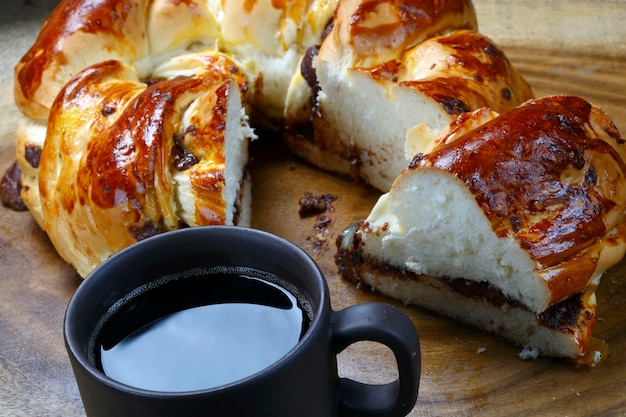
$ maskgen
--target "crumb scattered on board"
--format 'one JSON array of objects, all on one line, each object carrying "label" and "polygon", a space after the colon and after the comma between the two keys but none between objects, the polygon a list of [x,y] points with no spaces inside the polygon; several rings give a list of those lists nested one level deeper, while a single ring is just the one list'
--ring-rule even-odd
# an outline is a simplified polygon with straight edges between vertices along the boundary
[{"label": "crumb scattered on board", "polygon": [[298,215],[302,218],[323,213],[327,211],[335,211],[331,204],[338,198],[331,194],[316,194],[309,192],[305,192],[303,197],[301,197],[298,203],[299,207]]},{"label": "crumb scattered on board", "polygon": [[329,240],[329,236],[332,232],[332,218],[326,212],[334,212],[333,202],[337,200],[337,196],[330,194],[317,194],[309,192],[305,192],[298,202],[299,208],[298,213],[301,218],[316,216],[313,228],[314,235],[307,237],[307,240],[312,241],[313,249],[318,250],[322,249]]}]

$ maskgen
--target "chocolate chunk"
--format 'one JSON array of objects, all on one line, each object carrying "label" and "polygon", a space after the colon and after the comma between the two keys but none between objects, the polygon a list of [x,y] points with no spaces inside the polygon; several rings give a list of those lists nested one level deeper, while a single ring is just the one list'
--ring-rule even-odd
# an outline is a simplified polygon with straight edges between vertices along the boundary
[{"label": "chocolate chunk", "polygon": [[598,182],[598,177],[597,173],[594,168],[591,164],[587,170],[585,174],[585,182],[590,185],[596,185]]},{"label": "chocolate chunk", "polygon": [[108,106],[103,107],[101,112],[103,116],[107,117],[115,113],[116,112],[116,108],[112,106],[106,105]]},{"label": "chocolate chunk", "polygon": [[470,111],[470,110],[463,101],[453,98],[447,98],[443,100],[442,99],[442,103],[446,112],[451,115],[458,115]]},{"label": "chocolate chunk", "polygon": [[337,197],[331,194],[314,194],[309,192],[305,192],[304,196],[298,201],[299,207],[299,212],[300,217],[304,217],[325,212],[329,207],[329,205],[337,199]]},{"label": "chocolate chunk", "polygon": [[140,226],[130,228],[130,232],[131,232],[138,242],[140,241],[156,235],[160,233],[160,229],[155,223],[148,222]]},{"label": "chocolate chunk", "polygon": [[318,87],[317,77],[316,72],[313,66],[313,61],[319,52],[319,45],[314,45],[307,49],[302,60],[300,70],[303,77],[307,82],[310,88],[316,91]]},{"label": "chocolate chunk", "polygon": [[184,171],[195,165],[199,162],[198,158],[191,152],[183,147],[179,138],[176,135],[174,138],[174,145],[172,149],[173,164],[175,168],[179,171]]},{"label": "chocolate chunk", "polygon": [[544,326],[559,330],[563,327],[569,325],[574,325],[577,321],[580,311],[584,308],[580,295],[569,297],[569,298],[557,304],[551,306],[539,315],[540,320]]},{"label": "chocolate chunk", "polygon": [[27,145],[25,148],[25,152],[24,156],[26,161],[34,168],[38,168],[39,167],[42,150],[41,146],[33,145]]},{"label": "chocolate chunk", "polygon": [[0,181],[0,199],[3,205],[17,211],[25,211],[27,208],[22,199],[21,194],[21,170],[17,162],[14,162],[7,170]]},{"label": "chocolate chunk", "polygon": [[323,215],[318,216],[318,217],[314,226],[315,229],[322,232],[327,230],[331,223],[331,218],[327,215],[321,214]]},{"label": "chocolate chunk", "polygon": [[497,47],[490,43],[488,43],[483,49],[487,54],[495,58],[502,58],[502,54],[501,52]]}]

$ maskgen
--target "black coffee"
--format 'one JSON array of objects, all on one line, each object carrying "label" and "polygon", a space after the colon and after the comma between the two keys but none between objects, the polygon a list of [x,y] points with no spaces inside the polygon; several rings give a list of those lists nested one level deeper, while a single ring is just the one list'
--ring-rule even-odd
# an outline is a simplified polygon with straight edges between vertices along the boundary
[{"label": "black coffee", "polygon": [[282,357],[296,345],[310,324],[310,309],[306,299],[283,287],[287,286],[273,275],[254,270],[235,268],[215,268],[211,270],[197,270],[181,275],[164,278],[153,284],[139,288],[117,303],[101,322],[93,340],[93,361],[106,375],[123,383],[148,390],[175,392],[212,388],[239,380],[264,369]]}]

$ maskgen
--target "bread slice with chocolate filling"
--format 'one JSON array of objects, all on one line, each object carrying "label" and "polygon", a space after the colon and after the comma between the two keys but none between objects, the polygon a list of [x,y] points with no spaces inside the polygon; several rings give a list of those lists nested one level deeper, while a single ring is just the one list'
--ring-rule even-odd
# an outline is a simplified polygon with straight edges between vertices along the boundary
[{"label": "bread slice with chocolate filling", "polygon": [[[134,68],[115,60],[95,64],[80,72],[64,86],[51,107],[47,129],[27,120],[18,138],[18,161],[24,173],[22,180],[24,201],[47,234],[58,253],[84,277],[111,255],[147,237],[183,227],[231,224],[245,226],[250,222],[251,187],[247,166],[249,141],[255,137],[246,117],[246,82],[243,73],[232,60],[223,54],[208,51],[174,57],[155,68],[150,82],[142,81]],[[22,149],[39,154],[35,159]]]},{"label": "bread slice with chocolate filling", "polygon": [[[472,3],[468,1],[451,1],[375,2],[364,0],[348,0],[340,2],[331,25],[315,56],[309,58],[311,66],[307,80],[314,90],[312,99],[297,87],[306,83],[294,81],[287,96],[284,140],[290,150],[323,169],[356,177],[386,193],[395,178],[438,132],[463,113],[486,107],[499,112],[508,111],[533,97],[530,87],[513,66],[504,53],[491,39],[479,33]],[[302,110],[310,106],[310,126],[302,125]]]},{"label": "bread slice with chocolate filling", "polygon": [[595,290],[603,273],[622,259],[626,248],[624,214],[626,203],[626,147],[614,124],[602,110],[577,97],[553,96],[527,102],[512,111],[499,115],[485,109],[462,115],[435,139],[424,154],[418,154],[397,179],[388,193],[383,195],[365,220],[346,229],[339,238],[337,262],[344,277],[364,283],[383,293],[409,304],[415,304],[510,339],[535,354],[576,359],[591,355],[590,339],[597,319]]}]

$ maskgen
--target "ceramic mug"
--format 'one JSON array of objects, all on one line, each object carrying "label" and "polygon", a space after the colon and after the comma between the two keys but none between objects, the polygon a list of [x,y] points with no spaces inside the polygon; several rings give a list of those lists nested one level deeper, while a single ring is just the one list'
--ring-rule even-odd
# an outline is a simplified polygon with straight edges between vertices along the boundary
[{"label": "ceramic mug", "polygon": [[[402,416],[408,414],[416,402],[420,377],[420,350],[418,334],[411,320],[400,310],[384,303],[363,303],[336,312],[330,307],[329,292],[324,276],[314,261],[299,247],[277,236],[249,228],[226,226],[212,226],[184,229],[155,236],[140,242],[116,254],[96,268],[79,287],[71,299],[66,312],[64,331],[66,347],[84,406],[88,417],[187,416],[264,416],[273,417]],[[105,374],[95,362],[93,350],[96,330],[114,306],[138,288],[148,285],[161,277],[197,268],[208,268],[218,266],[251,268],[279,277],[306,298],[311,313],[309,325],[293,348],[262,370],[223,385],[189,391],[173,392],[140,388],[119,381]],[[338,376],[336,355],[349,345],[366,340],[383,343],[394,353],[398,369],[398,379],[388,384],[371,385]]]}]

